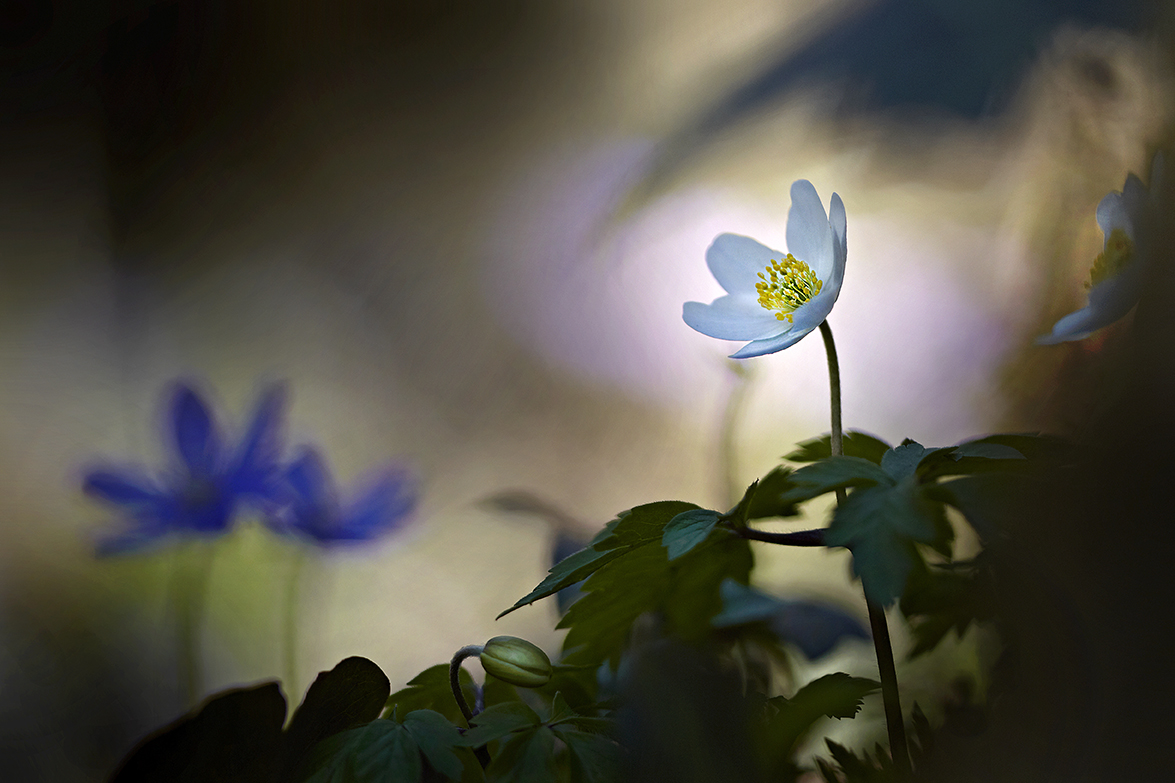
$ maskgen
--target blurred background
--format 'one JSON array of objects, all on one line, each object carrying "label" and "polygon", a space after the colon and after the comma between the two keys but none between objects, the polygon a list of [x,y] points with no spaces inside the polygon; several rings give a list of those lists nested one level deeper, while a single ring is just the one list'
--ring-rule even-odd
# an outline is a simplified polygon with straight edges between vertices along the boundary
[{"label": "blurred background", "polygon": [[[873,0],[645,0],[454,2],[194,2],[3,0],[0,5],[0,701],[0,757],[12,780],[99,781],[142,734],[185,711],[175,676],[168,551],[96,560],[92,540],[115,520],[80,494],[81,475],[96,460],[161,465],[163,389],[175,377],[197,378],[226,422],[243,422],[262,382],[289,381],[291,442],[319,444],[345,486],[374,466],[400,460],[421,478],[420,506],[408,530],[376,546],[321,554],[302,574],[302,657],[296,691],[348,654],[373,658],[397,687],[462,646],[510,632],[557,650],[553,605],[492,619],[544,576],[555,531],[539,516],[506,514],[484,502],[504,490],[528,492],[560,511],[566,529],[586,537],[621,509],[668,497],[720,508],[729,502],[718,440],[727,397],[742,383],[747,399],[736,423],[734,472],[744,485],[767,471],[797,442],[827,430],[827,376],[818,339],[749,363],[743,380],[723,358],[737,347],[693,333],[681,320],[681,303],[719,295],[702,259],[714,235],[730,230],[782,249],[791,182],[802,177],[846,202],[850,253],[843,292],[831,318],[841,355],[846,426],[938,446],[994,431],[1078,432],[1093,416],[1127,322],[1085,342],[1038,348],[1031,341],[1084,302],[1081,284],[1102,243],[1094,208],[1132,170],[1144,178],[1175,114],[1169,11],[1140,0]],[[217,544],[203,638],[206,692],[280,675],[279,613],[294,546],[248,523]],[[757,584],[787,596],[823,596],[864,615],[844,554],[761,549]],[[979,654],[905,671],[911,692],[939,687]],[[866,672],[871,651],[862,645],[827,664]]]}]

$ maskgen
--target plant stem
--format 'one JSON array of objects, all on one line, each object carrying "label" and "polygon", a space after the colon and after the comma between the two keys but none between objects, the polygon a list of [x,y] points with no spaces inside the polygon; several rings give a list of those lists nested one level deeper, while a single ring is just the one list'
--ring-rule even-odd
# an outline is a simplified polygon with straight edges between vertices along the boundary
[{"label": "plant stem", "polygon": [[807,547],[820,547],[825,546],[825,529],[820,529],[782,533],[775,533],[746,528],[742,528],[735,531],[742,538],[781,545]]},{"label": "plant stem", "polygon": [[289,574],[284,607],[284,632],[283,645],[284,681],[287,697],[296,703],[297,692],[298,625],[300,585],[307,560],[306,548],[300,545],[295,548]]},{"label": "plant stem", "polygon": [[[903,779],[908,779],[912,773],[897,682],[894,658],[884,608],[867,597],[866,600],[879,671],[891,754],[896,772]],[[826,350],[830,383],[831,433],[830,443],[832,456],[843,456],[843,439],[839,364],[832,332],[827,320],[819,325]],[[848,494],[843,488],[836,492],[838,504],[842,503]]]},{"label": "plant stem", "polygon": [[213,543],[198,541],[178,548],[174,556],[171,595],[176,619],[177,645],[177,672],[185,709],[194,707],[203,691],[199,633],[204,614],[204,607],[214,550]]},{"label": "plant stem", "polygon": [[457,651],[452,658],[450,664],[449,676],[451,689],[455,699],[467,723],[472,720],[473,715],[465,699],[461,688],[459,675],[462,662],[468,657],[479,656],[484,650],[484,645],[468,645]]},{"label": "plant stem", "polygon": [[724,502],[730,506],[735,505],[743,495],[738,485],[735,445],[737,425],[746,399],[750,378],[751,368],[736,360],[730,360],[731,370],[735,377],[734,383],[728,395],[723,414],[720,433],[720,451],[724,474]]}]

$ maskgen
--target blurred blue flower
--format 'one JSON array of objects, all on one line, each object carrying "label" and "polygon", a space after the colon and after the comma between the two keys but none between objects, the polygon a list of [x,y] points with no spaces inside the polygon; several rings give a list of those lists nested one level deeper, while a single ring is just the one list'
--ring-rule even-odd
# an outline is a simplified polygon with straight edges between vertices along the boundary
[{"label": "blurred blue flower", "polygon": [[268,516],[268,524],[277,533],[306,540],[323,547],[344,544],[374,541],[401,528],[415,507],[416,497],[412,482],[406,471],[392,467],[386,468],[354,493],[352,500],[347,505],[340,502],[336,486],[320,454],[312,447],[303,447],[298,456],[284,474],[284,503],[276,512]]},{"label": "blurred blue flower", "polygon": [[278,502],[285,395],[284,385],[274,384],[265,389],[241,441],[235,450],[229,447],[207,403],[191,386],[178,381],[172,390],[168,421],[170,428],[168,443],[174,450],[174,459],[157,477],[140,468],[97,467],[86,474],[83,486],[85,493],[118,508],[129,526],[121,532],[98,538],[97,553],[102,556],[136,551],[172,535],[213,537],[228,531],[239,506],[247,502],[265,510]]},{"label": "blurred blue flower", "polygon": [[1112,324],[1124,317],[1137,303],[1141,296],[1151,252],[1151,237],[1159,208],[1156,198],[1162,176],[1163,158],[1156,153],[1153,161],[1149,190],[1133,172],[1127,176],[1122,192],[1114,191],[1106,195],[1097,207],[1096,219],[1104,235],[1103,252],[1097,256],[1090,270],[1087,306],[1063,317],[1054,325],[1051,333],[1037,338],[1036,344],[1053,344],[1084,339],[1094,332]]},{"label": "blurred blue flower", "polygon": [[724,234],[717,237],[706,252],[706,262],[715,278],[728,293],[709,304],[685,302],[682,317],[691,328],[716,339],[752,341],[730,356],[739,359],[771,354],[793,345],[825,321],[840,294],[847,257],[845,208],[838,194],[832,193],[828,215],[813,185],[806,180],[797,180],[791,187],[792,204],[788,214],[786,235],[789,253],[783,254],[742,235]]}]

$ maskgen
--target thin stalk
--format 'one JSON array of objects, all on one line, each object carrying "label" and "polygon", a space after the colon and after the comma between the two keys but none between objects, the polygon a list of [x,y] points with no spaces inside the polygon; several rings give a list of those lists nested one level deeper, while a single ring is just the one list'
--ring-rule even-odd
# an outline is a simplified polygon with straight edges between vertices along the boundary
[{"label": "thin stalk", "polygon": [[[458,650],[451,659],[449,672],[450,686],[456,702],[468,726],[474,716],[467,703],[460,685],[460,670],[462,662],[468,657],[479,656],[484,650],[484,645],[468,645]],[[483,769],[487,768],[491,760],[487,748],[481,747],[474,750],[475,756]]]},{"label": "thin stalk", "polygon": [[825,529],[820,529],[782,533],[775,533],[757,530],[750,528],[742,528],[735,531],[741,537],[747,539],[782,545],[805,547],[820,547],[825,546]]},{"label": "thin stalk", "polygon": [[735,505],[743,495],[739,487],[735,448],[737,427],[747,395],[751,370],[741,362],[732,360],[731,370],[735,376],[734,384],[729,392],[723,414],[720,433],[720,452],[723,469],[723,482],[724,502],[731,506]]},{"label": "thin stalk", "polygon": [[[895,769],[901,777],[908,778],[912,772],[900,701],[893,653],[884,608],[866,598],[881,683],[891,755]],[[834,457],[843,455],[843,439],[839,364],[832,332],[826,320],[819,325],[827,355],[830,384],[831,432],[831,453]],[[845,500],[847,494],[843,487],[836,492],[838,505]]]},{"label": "thin stalk", "polygon": [[186,709],[195,706],[199,699],[203,689],[200,647],[200,628],[203,621],[207,591],[214,550],[212,543],[199,541],[178,548],[174,556],[171,592],[172,606],[176,619],[177,647],[177,674]]},{"label": "thin stalk", "polygon": [[287,697],[296,701],[295,697],[299,692],[297,688],[298,656],[298,621],[300,602],[300,586],[308,559],[305,546],[295,546],[295,553],[292,559],[285,598],[284,611],[283,646],[284,680]]}]

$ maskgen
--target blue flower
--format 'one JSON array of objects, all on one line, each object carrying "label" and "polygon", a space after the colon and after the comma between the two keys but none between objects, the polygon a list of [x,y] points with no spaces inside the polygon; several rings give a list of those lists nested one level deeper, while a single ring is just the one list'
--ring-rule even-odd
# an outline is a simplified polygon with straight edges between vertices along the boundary
[{"label": "blue flower", "polygon": [[251,504],[268,509],[278,501],[285,391],[280,384],[266,388],[240,443],[234,450],[227,445],[207,403],[188,384],[176,383],[170,399],[170,445],[174,450],[173,460],[158,477],[140,468],[95,468],[85,475],[83,490],[89,495],[118,508],[129,524],[124,531],[100,538],[97,545],[98,555],[112,555],[138,550],[173,535],[211,537],[227,532],[240,505]]},{"label": "blue flower", "polygon": [[792,203],[788,216],[786,235],[789,254],[780,253],[744,236],[724,233],[716,238],[707,251],[706,262],[712,273],[727,294],[707,305],[699,302],[685,302],[682,315],[687,325],[708,336],[728,340],[750,340],[730,358],[750,358],[780,351],[799,341],[826,319],[840,293],[847,258],[846,216],[842,200],[833,192],[828,215],[812,183],[800,179],[791,186]]},{"label": "blue flower", "polygon": [[1090,271],[1090,279],[1086,284],[1088,295],[1088,305],[1058,320],[1050,333],[1037,338],[1036,344],[1053,344],[1084,339],[1094,332],[1112,324],[1126,316],[1140,299],[1151,252],[1151,236],[1159,207],[1156,200],[1163,163],[1161,154],[1153,159],[1150,190],[1132,173],[1128,175],[1122,191],[1108,193],[1097,206],[1096,219],[1104,235],[1103,252],[1097,256]]},{"label": "blue flower", "polygon": [[379,473],[346,504],[340,502],[335,484],[321,456],[312,447],[303,447],[298,457],[285,472],[285,502],[278,512],[269,516],[267,522],[279,534],[301,538],[323,547],[341,544],[373,541],[402,527],[415,507],[416,497],[407,471],[390,467]]}]

